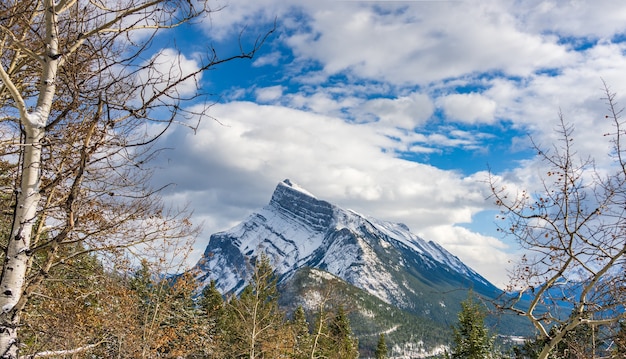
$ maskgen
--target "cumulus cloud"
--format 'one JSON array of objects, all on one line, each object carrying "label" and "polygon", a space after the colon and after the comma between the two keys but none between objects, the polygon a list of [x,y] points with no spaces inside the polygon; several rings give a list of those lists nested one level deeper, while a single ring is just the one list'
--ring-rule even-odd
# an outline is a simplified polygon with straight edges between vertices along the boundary
[{"label": "cumulus cloud", "polygon": [[[168,139],[169,145],[176,148],[161,159],[167,162],[167,171],[157,173],[162,181],[177,183],[176,200],[180,202],[189,201],[197,216],[207,220],[206,233],[213,233],[225,227],[211,227],[212,223],[229,224],[242,219],[253,210],[266,204],[276,184],[287,177],[321,197],[342,206],[383,219],[406,223],[412,228],[419,229],[471,221],[472,214],[483,209],[486,188],[480,183],[466,180],[456,172],[441,170],[431,166],[394,158],[393,150],[397,143],[377,131],[374,125],[347,123],[341,119],[278,106],[260,105],[248,102],[234,102],[212,106],[211,112],[220,122],[204,122],[195,135],[180,128]],[[206,247],[206,242],[198,242],[198,248]],[[218,215],[222,220],[210,219]]]},{"label": "cumulus cloud", "polygon": [[[608,112],[603,86],[603,79],[610,88],[611,92],[616,94],[615,101],[619,104],[626,103],[626,59],[623,54],[626,49],[626,44],[606,43],[581,52],[579,61],[575,64],[560,69],[556,75],[540,74],[529,77],[524,83],[512,79],[500,78],[491,81],[491,87],[483,94],[498,103],[495,116],[512,121],[519,128],[526,128],[528,134],[532,136],[535,142],[544,148],[552,148],[559,136],[556,131],[560,116],[574,127],[574,139],[578,154],[582,157],[591,156],[599,161],[598,165],[609,160],[610,144],[604,134],[612,131],[612,122],[604,117]],[[530,145],[526,139],[526,146]]]},{"label": "cumulus cloud", "polygon": [[419,234],[425,238],[431,239],[437,242],[456,255],[466,264],[479,273],[483,274],[490,281],[501,288],[505,288],[509,283],[509,270],[513,269],[514,264],[517,259],[517,255],[511,253],[509,246],[501,240],[493,237],[480,234],[459,226],[437,226],[427,228]]},{"label": "cumulus cloud", "polygon": [[[238,101],[214,105],[209,112],[220,122],[204,122],[196,135],[178,129],[167,138],[171,147],[158,178],[179,185],[168,194],[172,201],[191,201],[208,234],[227,228],[267,202],[276,183],[288,177],[324,199],[387,220],[404,222],[427,239],[436,240],[491,280],[502,285],[507,261],[515,256],[497,238],[458,226],[475,220],[475,215],[489,207],[484,179],[463,172],[467,159],[445,158],[454,170],[443,170],[432,165],[400,159],[399,154],[413,153],[436,157],[455,151],[477,152],[491,139],[489,132],[498,128],[503,151],[491,154],[503,157],[520,153],[529,146],[528,133],[541,146],[553,147],[558,137],[554,130],[560,112],[575,128],[575,147],[581,156],[593,155],[601,169],[611,146],[602,135],[612,127],[604,117],[606,105],[602,98],[602,78],[616,91],[618,105],[626,102],[626,46],[621,25],[626,22],[626,6],[609,0],[564,2],[554,0],[459,2],[376,2],[346,1],[334,2],[290,0],[220,1],[213,5],[227,5],[204,24],[211,39],[225,40],[245,27],[257,31],[278,20],[277,36],[250,66],[256,71],[267,69],[265,76],[230,91]],[[498,176],[512,188],[532,188],[543,168],[533,157],[517,157]],[[165,50],[162,72],[193,67],[193,60]]]},{"label": "cumulus cloud", "polygon": [[261,88],[255,90],[256,98],[257,102],[267,102],[274,101],[278,99],[282,96],[283,92],[282,86],[278,85],[269,87]]},{"label": "cumulus cloud", "polygon": [[[188,96],[196,93],[198,81],[201,79],[201,73],[183,80],[187,76],[199,70],[200,66],[199,62],[192,58],[189,58],[175,49],[169,48],[164,48],[142,64],[143,68],[137,75],[139,82],[146,85],[142,89],[142,93],[137,95],[144,99],[149,99],[153,96],[165,91],[165,95],[161,95],[163,101],[168,102],[167,96],[171,96],[175,98]],[[168,88],[174,84],[173,88]]]},{"label": "cumulus cloud", "polygon": [[212,11],[211,17],[201,24],[206,30],[208,37],[218,40],[223,40],[234,34],[237,38],[244,29],[250,30],[255,25],[260,24],[264,25],[270,23],[283,14],[290,7],[286,6],[280,6],[280,1],[273,0],[240,1],[218,0],[211,0],[207,4]]},{"label": "cumulus cloud", "polygon": [[517,1],[508,2],[509,11],[515,14],[521,27],[537,33],[548,32],[559,33],[565,36],[581,37],[610,38],[615,34],[623,31],[623,24],[626,19],[626,10],[611,0],[585,1],[569,1],[565,2],[554,0],[532,0],[523,2]]},{"label": "cumulus cloud", "polygon": [[451,94],[438,99],[438,104],[443,108],[448,120],[457,121],[473,124],[474,123],[492,123],[496,120],[494,116],[496,108],[496,102],[480,94],[474,93],[468,94]]},{"label": "cumulus cloud", "polygon": [[314,59],[323,64],[326,72],[330,74],[347,71],[365,78],[376,78],[399,84],[425,84],[440,79],[458,76],[476,71],[487,71],[495,69],[517,76],[526,76],[537,68],[557,66],[570,61],[566,48],[556,43],[555,39],[522,31],[515,27],[515,22],[511,16],[492,2],[484,6],[476,6],[472,3],[455,3],[453,7],[443,3],[404,3],[395,11],[380,12],[376,7],[359,6],[355,3],[344,2],[341,6],[335,5],[332,11],[324,10],[312,11],[309,25],[312,31],[298,32],[286,40],[297,56]]},{"label": "cumulus cloud", "polygon": [[424,94],[415,93],[411,95],[392,99],[384,98],[380,98],[369,100],[360,108],[365,112],[373,115],[386,125],[408,129],[412,129],[426,122],[434,112],[434,106],[429,96]]},{"label": "cumulus cloud", "polygon": [[339,96],[332,89],[326,88],[321,88],[311,93],[304,92],[296,93],[292,93],[285,96],[285,104],[290,107],[314,112],[314,113],[326,115],[337,115],[343,113],[343,111],[349,111],[357,106],[363,101],[349,96],[345,97]]},{"label": "cumulus cloud", "polygon": [[272,52],[272,53],[258,57],[257,59],[253,61],[252,65],[255,67],[258,67],[270,65],[274,66],[278,65],[279,61],[281,57],[281,53],[279,52]]}]

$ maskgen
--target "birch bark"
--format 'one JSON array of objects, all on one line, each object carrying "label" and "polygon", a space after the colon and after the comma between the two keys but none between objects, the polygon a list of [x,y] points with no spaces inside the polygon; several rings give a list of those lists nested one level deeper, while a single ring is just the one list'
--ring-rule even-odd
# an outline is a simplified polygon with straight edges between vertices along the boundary
[{"label": "birch bark", "polygon": [[41,161],[42,147],[45,136],[45,129],[55,92],[55,82],[60,60],[58,48],[57,16],[55,12],[53,0],[45,0],[45,38],[47,51],[40,60],[43,65],[41,82],[39,86],[39,94],[34,111],[29,112],[21,96],[4,71],[0,76],[18,105],[20,114],[20,121],[25,133],[24,154],[21,166],[22,174],[10,238],[7,244],[6,255],[0,280],[0,358],[17,359],[19,350],[18,329],[20,322],[20,313],[26,301],[25,283],[29,264],[32,258],[30,249],[33,226],[37,220],[37,211],[40,199]]}]

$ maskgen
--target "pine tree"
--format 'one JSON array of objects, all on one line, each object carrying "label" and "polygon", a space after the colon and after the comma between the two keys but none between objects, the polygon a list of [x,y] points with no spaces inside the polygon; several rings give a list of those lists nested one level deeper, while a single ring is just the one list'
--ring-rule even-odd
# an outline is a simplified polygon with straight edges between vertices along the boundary
[{"label": "pine tree", "polygon": [[328,336],[329,340],[327,343],[332,352],[330,358],[342,359],[357,358],[359,354],[358,351],[358,340],[353,336],[349,320],[342,306],[339,306],[334,317],[330,322],[328,326]]},{"label": "pine tree", "polygon": [[207,348],[208,357],[213,359],[226,358],[227,339],[226,326],[228,318],[228,314],[225,306],[225,302],[223,296],[217,289],[215,280],[211,280],[209,285],[204,287],[202,291],[202,295],[198,302],[202,315],[207,327],[207,334],[212,344],[210,348]]},{"label": "pine tree", "polygon": [[136,356],[143,358],[149,355],[155,347],[154,343],[156,335],[160,313],[159,307],[162,300],[161,292],[162,288],[158,286],[153,279],[152,273],[149,264],[147,260],[142,260],[139,268],[135,270],[132,277],[129,281],[129,287],[136,300],[136,307],[134,313],[138,326],[137,331],[140,338],[137,342],[137,348],[131,349],[137,353]]},{"label": "pine tree", "polygon": [[492,357],[493,345],[493,340],[484,324],[485,315],[482,308],[478,304],[474,303],[470,294],[467,300],[461,303],[462,309],[458,316],[458,324],[453,328],[454,338],[454,342],[451,355],[451,359],[483,359]]},{"label": "pine tree", "polygon": [[375,358],[378,359],[387,359],[388,357],[388,349],[385,341],[385,337],[384,333],[381,333],[379,339],[376,350],[375,351]]},{"label": "pine tree", "polygon": [[293,348],[292,359],[304,359],[309,358],[309,353],[311,352],[312,342],[311,334],[309,332],[309,324],[306,318],[306,315],[302,306],[298,306],[294,313],[291,323],[290,322],[293,335]]},{"label": "pine tree", "polygon": [[198,303],[204,315],[209,322],[215,329],[223,327],[226,314],[226,311],[224,305],[224,300],[222,294],[217,289],[215,280],[211,280],[209,285],[204,288],[202,292],[202,296]]},{"label": "pine tree", "polygon": [[278,293],[274,273],[268,257],[262,256],[257,261],[253,274],[252,281],[243,291],[238,298],[231,299],[227,308],[229,316],[226,326],[229,336],[227,342],[234,357],[245,357],[249,359],[276,357],[280,356],[275,352],[281,350],[277,344],[282,338],[281,330],[284,323],[284,316],[278,307]]}]

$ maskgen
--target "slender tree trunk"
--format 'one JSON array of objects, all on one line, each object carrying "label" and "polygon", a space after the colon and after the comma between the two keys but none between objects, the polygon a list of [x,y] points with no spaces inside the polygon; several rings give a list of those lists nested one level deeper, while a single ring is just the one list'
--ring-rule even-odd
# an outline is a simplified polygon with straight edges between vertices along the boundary
[{"label": "slender tree trunk", "polygon": [[255,346],[256,348],[256,338],[258,334],[257,331],[257,321],[259,301],[259,295],[257,290],[256,297],[256,298],[252,315],[252,320],[253,320],[251,337],[249,359],[256,359]]},{"label": "slender tree trunk", "polygon": [[7,244],[5,260],[3,264],[3,271],[0,280],[0,358],[17,358],[18,341],[17,331],[20,320],[20,313],[23,306],[22,299],[27,271],[31,255],[30,250],[33,224],[35,224],[38,204],[40,197],[39,189],[40,175],[41,141],[44,136],[43,128],[26,129],[26,137],[20,191],[17,202],[11,235]]},{"label": "slender tree trunk", "polygon": [[0,307],[2,312],[0,322],[0,352],[3,358],[17,358],[17,328],[19,324],[20,312],[20,302],[22,297],[28,265],[30,261],[30,247],[32,228],[36,219],[36,210],[40,198],[39,189],[39,177],[41,150],[40,141],[43,137],[44,129],[36,128],[27,132],[24,155],[22,179],[13,224],[13,229],[7,245],[5,261],[3,267],[2,277],[0,281]]},{"label": "slender tree trunk", "polygon": [[320,337],[321,337],[323,328],[323,310],[322,305],[324,304],[321,304],[320,308],[318,324],[314,338],[314,341],[311,348],[310,359],[315,359],[315,356]]},{"label": "slender tree trunk", "polygon": [[[21,179],[10,238],[7,243],[6,254],[0,279],[0,359],[17,359],[19,352],[18,329],[20,322],[20,315],[26,301],[26,278],[31,259],[31,244],[33,233],[33,227],[37,220],[37,209],[41,196],[40,191],[42,146],[45,135],[45,129],[55,92],[56,75],[61,57],[58,48],[57,19],[53,0],[45,0],[46,45],[46,52],[41,59],[42,74],[37,103],[35,110],[31,112],[27,111],[25,103],[17,91],[11,91],[20,112],[20,118],[25,134],[25,141],[23,145],[23,159],[21,165]],[[11,89],[12,84],[4,83]]]}]

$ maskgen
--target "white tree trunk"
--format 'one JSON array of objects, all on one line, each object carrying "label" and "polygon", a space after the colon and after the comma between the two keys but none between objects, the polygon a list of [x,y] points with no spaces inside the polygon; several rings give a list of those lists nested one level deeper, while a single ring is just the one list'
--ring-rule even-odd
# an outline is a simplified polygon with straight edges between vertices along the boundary
[{"label": "white tree trunk", "polygon": [[37,207],[41,196],[39,192],[41,147],[41,140],[44,134],[44,129],[35,127],[27,130],[24,154],[22,179],[13,222],[13,229],[7,245],[6,255],[0,284],[0,358],[16,358],[18,354],[17,339],[17,330],[20,320],[19,315],[26,276],[31,257],[30,249],[33,226],[37,218]]},{"label": "white tree trunk", "polygon": [[23,160],[21,164],[21,179],[10,238],[7,243],[6,255],[0,280],[0,359],[17,359],[19,354],[18,328],[20,323],[20,313],[25,302],[26,278],[31,261],[31,243],[33,235],[33,228],[38,218],[37,212],[40,199],[41,161],[43,140],[45,136],[45,128],[50,112],[56,89],[55,85],[57,72],[61,59],[59,52],[57,18],[53,0],[45,0],[46,51],[40,60],[42,65],[38,99],[35,110],[31,112],[27,111],[23,98],[6,74],[2,71],[2,80],[14,99],[20,113],[20,120],[26,135],[23,145]]}]

